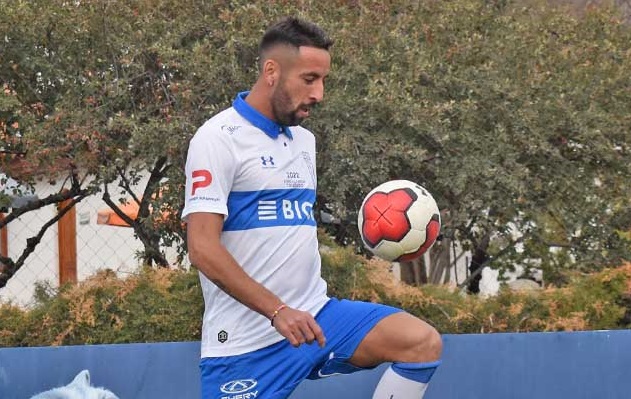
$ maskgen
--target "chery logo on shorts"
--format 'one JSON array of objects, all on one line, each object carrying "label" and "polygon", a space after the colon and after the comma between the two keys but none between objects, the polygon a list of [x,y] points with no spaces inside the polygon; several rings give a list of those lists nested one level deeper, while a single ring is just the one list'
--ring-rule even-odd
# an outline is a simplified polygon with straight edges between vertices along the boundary
[{"label": "chery logo on shorts", "polygon": [[209,170],[196,170],[192,172],[192,179],[198,179],[193,181],[192,186],[192,190],[191,195],[194,196],[197,189],[207,187],[211,184],[212,180],[212,176]]},{"label": "chery logo on shorts", "polygon": [[254,379],[243,379],[241,380],[235,380],[225,383],[221,385],[220,390],[224,393],[233,395],[238,394],[242,394],[235,396],[225,396],[221,399],[228,398],[236,398],[243,399],[256,398],[258,391],[246,392],[251,390],[257,385],[257,381]]}]

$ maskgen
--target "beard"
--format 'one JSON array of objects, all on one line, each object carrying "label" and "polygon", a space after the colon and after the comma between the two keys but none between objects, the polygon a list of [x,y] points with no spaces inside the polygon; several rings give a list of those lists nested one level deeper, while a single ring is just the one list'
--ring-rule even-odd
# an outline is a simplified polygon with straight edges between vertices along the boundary
[{"label": "beard", "polygon": [[271,98],[271,103],[272,113],[275,119],[279,124],[287,126],[297,126],[306,118],[298,116],[298,111],[301,107],[294,108],[289,94],[282,82],[274,92]]}]

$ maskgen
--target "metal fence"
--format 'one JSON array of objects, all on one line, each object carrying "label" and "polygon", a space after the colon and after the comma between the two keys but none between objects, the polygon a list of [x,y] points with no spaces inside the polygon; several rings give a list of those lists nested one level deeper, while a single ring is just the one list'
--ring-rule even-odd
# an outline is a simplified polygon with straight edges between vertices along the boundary
[{"label": "metal fence", "polygon": [[[141,241],[135,238],[133,228],[98,224],[97,219],[98,212],[109,209],[98,194],[86,198],[75,206],[76,228],[76,276],[79,281],[85,280],[100,270],[109,269],[114,271],[121,277],[137,272],[141,263],[137,256],[138,252],[143,248]],[[54,288],[59,286],[60,276],[60,255],[69,243],[59,241],[58,224],[53,224],[46,232],[41,241],[27,259],[25,263],[0,291],[0,302],[11,302],[21,306],[28,306],[34,304],[35,287],[40,284]],[[27,213],[6,225],[7,247],[7,255],[15,261],[25,249],[29,238],[37,235],[44,224],[53,218],[57,212],[55,205],[51,205]],[[38,197],[43,198],[59,190],[58,186],[42,184],[35,189]],[[171,261],[175,261],[175,250],[167,249],[167,258]]]}]

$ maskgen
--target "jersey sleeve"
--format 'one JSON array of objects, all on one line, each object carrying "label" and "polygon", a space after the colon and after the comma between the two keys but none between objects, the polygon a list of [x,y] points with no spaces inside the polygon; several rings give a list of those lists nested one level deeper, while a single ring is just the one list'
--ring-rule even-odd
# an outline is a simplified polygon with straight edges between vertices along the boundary
[{"label": "jersey sleeve", "polygon": [[186,177],[185,194],[185,204],[182,217],[185,221],[190,213],[203,212],[223,214],[227,217],[228,213],[227,203],[237,167],[237,159],[229,137],[221,131],[213,131],[211,126],[203,126],[192,139],[189,145],[185,170]]}]

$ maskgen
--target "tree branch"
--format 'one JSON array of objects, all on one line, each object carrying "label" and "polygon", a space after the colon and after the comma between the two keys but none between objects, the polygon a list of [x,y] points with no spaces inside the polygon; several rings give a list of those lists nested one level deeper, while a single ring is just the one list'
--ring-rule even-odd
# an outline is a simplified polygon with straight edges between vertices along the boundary
[{"label": "tree branch", "polygon": [[148,181],[143,192],[143,196],[138,213],[139,217],[146,218],[149,214],[149,207],[151,196],[154,192],[159,183],[163,178],[166,172],[171,166],[170,164],[167,164],[168,158],[165,156],[160,156],[156,161],[152,170]]},{"label": "tree branch", "polygon": [[466,278],[462,283],[458,285],[458,288],[461,289],[468,285],[470,281],[482,273],[483,269],[490,263],[495,260],[501,257],[510,251],[516,245],[521,242],[525,240],[525,235],[515,240],[500,251],[493,257],[489,257],[479,265],[479,268],[473,273]]},{"label": "tree branch", "polygon": [[107,187],[107,183],[104,183],[104,192],[102,198],[104,201],[114,212],[118,216],[124,221],[136,230],[138,224],[136,220],[130,217],[120,209],[120,207],[112,200]]},{"label": "tree branch", "polygon": [[[102,197],[105,202],[118,216],[132,227],[135,233],[144,245],[145,251],[145,261],[149,262],[154,261],[161,266],[168,266],[168,262],[159,250],[159,241],[152,237],[150,233],[142,223],[138,221],[139,219],[142,221],[144,217],[140,214],[140,209],[135,220],[130,217],[122,211],[118,205],[113,202],[107,189],[107,185],[105,185],[104,193]],[[140,206],[147,205],[147,215],[149,202],[144,195]],[[160,179],[157,180],[159,183]]]},{"label": "tree branch", "polygon": [[14,262],[11,258],[0,256],[0,261],[5,265],[0,271],[0,288],[5,287],[9,279],[21,268],[28,257],[32,254],[46,232],[48,228],[60,220],[69,210],[86,197],[89,193],[85,192],[79,195],[63,208],[58,211],[57,215],[44,224],[37,235],[27,239],[27,245],[18,259]]},{"label": "tree branch", "polygon": [[136,195],[132,189],[129,181],[126,177],[124,171],[120,167],[116,167],[116,169],[118,173],[121,180],[121,182],[119,186],[123,187],[132,197],[135,202],[140,205],[141,201]]},{"label": "tree branch", "polygon": [[45,206],[58,203],[69,199],[76,196],[80,196],[84,197],[91,194],[96,190],[92,189],[80,189],[73,184],[69,190],[64,190],[55,194],[52,194],[42,199],[34,200],[23,206],[22,207],[13,209],[0,223],[0,229],[12,221],[18,218],[25,213],[41,208]]}]

